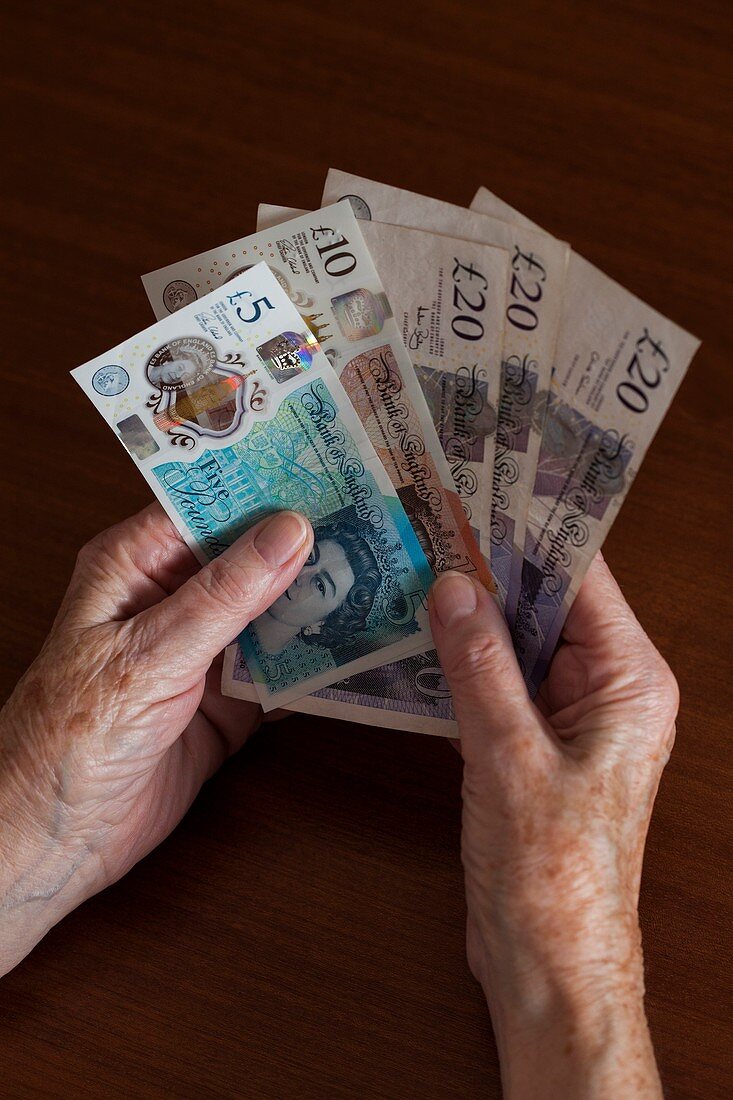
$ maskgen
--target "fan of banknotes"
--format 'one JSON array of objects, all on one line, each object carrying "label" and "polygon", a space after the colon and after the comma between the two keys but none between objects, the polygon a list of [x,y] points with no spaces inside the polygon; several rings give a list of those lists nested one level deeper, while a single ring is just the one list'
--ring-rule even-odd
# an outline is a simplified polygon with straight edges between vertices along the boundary
[{"label": "fan of banknotes", "polygon": [[453,703],[431,641],[426,596],[436,573],[449,569],[467,572],[497,594],[529,689],[538,690],[590,560],[602,543],[699,343],[483,187],[469,210],[332,169],[326,180],[322,208],[312,212],[261,205],[256,233],[143,276],[157,323],[72,373],[117,435],[200,562],[219,556],[251,523],[280,508],[301,510],[314,527],[314,549],[297,581],[227,651],[221,690],[262,704],[424,733],[455,734]]}]

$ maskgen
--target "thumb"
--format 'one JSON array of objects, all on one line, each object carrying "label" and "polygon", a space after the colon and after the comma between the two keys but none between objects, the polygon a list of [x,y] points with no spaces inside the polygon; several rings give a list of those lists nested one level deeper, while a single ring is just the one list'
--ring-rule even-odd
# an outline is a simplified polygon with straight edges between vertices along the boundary
[{"label": "thumb", "polygon": [[309,522],[299,513],[283,511],[266,518],[251,528],[223,553],[208,564],[170,596],[131,621],[132,628],[139,635],[138,651],[143,661],[147,658],[154,671],[165,669],[166,676],[186,680],[202,675],[217,654],[284,592],[300,571],[312,547],[313,535]]},{"label": "thumb", "polygon": [[473,747],[480,749],[490,731],[492,741],[536,724],[533,709],[514,652],[510,635],[498,604],[485,588],[465,574],[450,571],[440,575],[432,586],[429,602],[431,625],[435,646],[452,694],[461,737],[463,755]]}]

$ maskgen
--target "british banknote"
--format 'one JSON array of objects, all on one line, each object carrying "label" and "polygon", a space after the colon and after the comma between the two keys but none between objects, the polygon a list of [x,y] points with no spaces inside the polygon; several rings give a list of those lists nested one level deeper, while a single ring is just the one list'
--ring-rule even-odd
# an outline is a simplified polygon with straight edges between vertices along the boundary
[{"label": "british banknote", "polygon": [[[464,504],[474,513],[476,492],[490,484],[500,366],[502,319],[507,278],[508,252],[493,247],[378,223],[364,223],[362,230],[424,388]],[[434,649],[348,678],[293,703],[290,709],[400,729],[451,736],[456,733],[451,695]],[[458,264],[468,273],[467,282],[477,284],[481,293],[472,297],[481,329],[477,339],[467,341],[454,332],[453,319],[467,315],[457,309],[449,285]],[[228,647],[222,679],[222,692],[236,697],[253,698],[246,666],[236,647]],[[259,207],[258,228],[272,228],[298,213],[282,207]]]},{"label": "british banknote", "polygon": [[184,308],[71,373],[122,442],[191,549],[202,562],[218,556],[253,522],[276,509],[298,507],[314,524],[315,545],[307,566],[308,586],[295,584],[240,636],[240,644],[264,709],[268,710],[350,674],[426,648],[431,637],[424,603],[434,574],[398,497],[326,355],[277,279],[262,262],[217,291]]},{"label": "british banknote", "polygon": [[[289,704],[284,709],[375,726],[454,738],[458,733],[451,694],[435,651],[430,650],[372,670],[354,675]],[[222,694],[252,701],[256,698],[241,650],[234,644],[226,649],[222,681]]]},{"label": "british banknote", "polygon": [[[490,497],[486,490],[492,483],[502,355],[505,299],[508,285],[509,251],[497,247],[374,221],[364,221],[359,225],[395,315],[404,343],[417,374],[453,478],[474,533],[489,547]],[[258,230],[271,228],[305,212],[261,204],[258,211]]]},{"label": "british banknote", "polygon": [[[510,269],[504,315],[503,358],[491,499],[490,548],[485,546],[506,616],[512,624],[519,595],[526,520],[539,447],[541,417],[538,404],[548,388],[560,316],[569,246],[535,230],[512,225],[501,219],[489,217],[438,200],[332,169],[328,175],[323,196],[324,203],[347,198],[360,218],[417,228],[505,248],[510,251]],[[467,317],[471,306],[464,302]]]},{"label": "british banknote", "polygon": [[470,528],[415,371],[403,343],[392,309],[354,215],[346,204],[337,204],[290,220],[276,229],[267,229],[144,276],[143,283],[157,317],[168,315],[183,303],[226,283],[235,274],[264,259],[331,361],[393,485],[435,574],[449,568],[474,573],[487,588],[494,590],[491,575]]},{"label": "british banknote", "polygon": [[[564,302],[525,539],[522,587],[514,629],[516,648],[532,691],[536,691],[544,676],[567,615],[590,562],[609,531],[644,456],[700,343],[573,251],[568,262]],[[536,225],[483,187],[475,197],[471,208],[537,231]]]}]

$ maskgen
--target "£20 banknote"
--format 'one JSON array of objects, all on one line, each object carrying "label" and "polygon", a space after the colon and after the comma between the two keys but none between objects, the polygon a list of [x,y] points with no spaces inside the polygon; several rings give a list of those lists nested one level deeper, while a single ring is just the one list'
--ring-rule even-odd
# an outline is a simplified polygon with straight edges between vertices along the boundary
[{"label": "\u00a320 banknote", "polygon": [[[491,497],[490,545],[485,548],[508,621],[512,624],[519,596],[526,519],[539,446],[538,409],[539,395],[546,392],[549,382],[561,308],[564,279],[569,250],[567,245],[535,230],[518,226],[422,195],[331,169],[327,177],[323,198],[324,203],[347,198],[359,217],[432,231],[510,250],[508,285],[504,311],[503,356]],[[477,299],[463,286],[453,290],[468,317]]]},{"label": "\u00a320 banknote", "polygon": [[[561,319],[526,532],[521,592],[514,627],[515,646],[531,689],[536,691],[543,678],[569,610],[590,563],[608,533],[643,458],[696,351],[700,342],[572,251],[568,263]],[[485,188],[481,188],[471,204],[475,209],[536,231],[544,232]]]}]

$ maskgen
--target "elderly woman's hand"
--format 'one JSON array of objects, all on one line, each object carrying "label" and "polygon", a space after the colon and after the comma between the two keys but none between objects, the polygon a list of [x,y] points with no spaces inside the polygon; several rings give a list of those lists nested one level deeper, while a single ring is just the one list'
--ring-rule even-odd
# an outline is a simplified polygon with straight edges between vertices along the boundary
[{"label": "elderly woman's hand", "polygon": [[658,1097],[659,1085],[643,1009],[643,971],[637,908],[644,844],[656,790],[673,742],[678,696],[673,675],[638,624],[601,557],[593,563],[567,620],[563,640],[535,706],[528,698],[501,613],[486,592],[463,576],[446,574],[432,587],[431,614],[435,643],[454,697],[464,761],[462,846],[468,911],[467,946],[471,968],[484,987],[494,1023],[506,1092],[510,1097]]},{"label": "elderly woman's hand", "polygon": [[280,513],[256,525],[222,556],[201,569],[160,507],[155,505],[96,538],[83,549],[49,639],[0,714],[0,975],[16,964],[59,919],[86,898],[117,879],[172,831],[208,776],[243,743],[259,722],[259,706],[221,697],[219,651],[288,587],[309,555],[313,536],[307,521],[293,513]]}]

